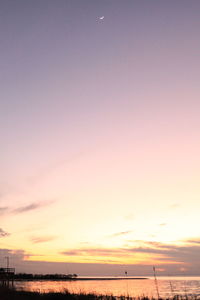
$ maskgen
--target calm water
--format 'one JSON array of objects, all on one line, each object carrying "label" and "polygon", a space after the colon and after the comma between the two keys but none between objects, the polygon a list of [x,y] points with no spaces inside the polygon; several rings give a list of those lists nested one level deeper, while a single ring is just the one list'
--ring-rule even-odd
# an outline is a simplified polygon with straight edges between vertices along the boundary
[{"label": "calm water", "polygon": [[[143,295],[151,297],[157,297],[155,283],[153,278],[149,277],[149,279],[145,280],[111,280],[77,281],[38,281],[20,282],[16,282],[16,286],[18,289],[22,288],[31,291],[39,291],[43,292],[54,291],[63,291],[67,289],[71,292],[84,292],[88,293],[90,292],[94,292],[98,294],[112,294],[116,296],[120,295],[141,296]],[[167,297],[171,297],[176,294],[189,295],[197,295],[200,299],[200,277],[158,277],[158,283],[160,296]]]}]

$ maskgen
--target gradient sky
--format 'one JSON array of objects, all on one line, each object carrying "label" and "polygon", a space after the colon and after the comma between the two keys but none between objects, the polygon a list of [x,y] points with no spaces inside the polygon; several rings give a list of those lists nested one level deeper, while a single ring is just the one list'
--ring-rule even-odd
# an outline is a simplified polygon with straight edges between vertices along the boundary
[{"label": "gradient sky", "polygon": [[6,266],[5,255],[9,255],[11,265],[16,267],[18,271],[41,272],[76,272],[82,275],[120,275],[127,267],[130,275],[152,274],[152,265],[156,265],[161,274],[186,274],[199,275],[200,263],[200,186],[200,86],[200,1],[194,0],[137,0],[0,0],[0,144],[0,266]]}]

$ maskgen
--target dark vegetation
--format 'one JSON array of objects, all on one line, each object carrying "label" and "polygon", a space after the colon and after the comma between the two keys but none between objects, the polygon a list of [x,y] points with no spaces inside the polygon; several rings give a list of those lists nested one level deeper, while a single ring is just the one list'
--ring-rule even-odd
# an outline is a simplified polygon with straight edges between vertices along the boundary
[{"label": "dark vegetation", "polygon": [[44,274],[33,274],[21,273],[17,273],[19,274],[15,274],[13,278],[15,279],[13,280],[73,280],[77,278],[77,274]]},{"label": "dark vegetation", "polygon": [[[136,297],[122,296],[117,297],[112,295],[97,295],[93,293],[88,294],[82,293],[77,294],[73,293],[69,293],[66,289],[64,292],[54,292],[44,293],[36,292],[32,292],[21,290],[18,291],[14,289],[4,287],[0,287],[0,300],[87,300],[85,299],[94,300],[158,300],[154,298],[149,298],[144,296],[140,297]],[[175,297],[169,299],[159,298],[159,300],[195,300],[198,298],[195,296],[190,296],[192,297],[184,296],[173,296]]]}]

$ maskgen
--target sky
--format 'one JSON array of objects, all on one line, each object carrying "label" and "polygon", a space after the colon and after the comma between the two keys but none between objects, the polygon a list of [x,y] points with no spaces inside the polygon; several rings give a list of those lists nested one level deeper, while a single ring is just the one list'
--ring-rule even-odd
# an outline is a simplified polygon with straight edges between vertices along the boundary
[{"label": "sky", "polygon": [[132,275],[152,275],[152,266],[156,266],[159,275],[199,275],[200,263],[200,218],[200,189],[199,185],[200,163],[200,90],[199,86],[200,70],[200,2],[196,0],[56,0],[0,0],[0,141],[0,266],[6,266],[5,255],[10,257],[10,266],[15,267],[17,272],[50,273],[76,273],[80,275],[123,275],[125,269]]}]

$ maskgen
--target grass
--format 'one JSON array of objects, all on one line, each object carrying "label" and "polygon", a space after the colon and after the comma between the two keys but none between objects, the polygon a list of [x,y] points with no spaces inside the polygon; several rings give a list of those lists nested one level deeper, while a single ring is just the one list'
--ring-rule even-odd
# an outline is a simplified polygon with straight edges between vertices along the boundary
[{"label": "grass", "polygon": [[[82,292],[77,294],[75,293],[70,293],[70,292],[66,290],[63,292],[50,292],[46,293],[36,292],[32,292],[21,290],[16,290],[13,288],[0,287],[0,300],[87,300],[85,299],[94,300],[158,300],[154,298],[149,298],[144,296],[140,297],[119,296],[107,295],[98,295],[93,293],[89,293],[87,294]],[[185,297],[176,295],[172,298],[165,298],[167,299],[160,298],[159,300],[195,300],[198,298],[194,296],[189,297]]]}]

